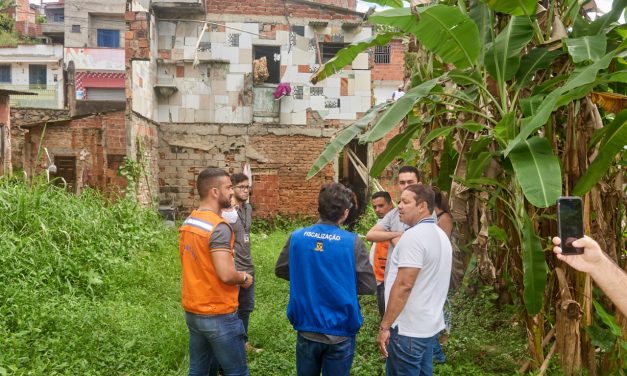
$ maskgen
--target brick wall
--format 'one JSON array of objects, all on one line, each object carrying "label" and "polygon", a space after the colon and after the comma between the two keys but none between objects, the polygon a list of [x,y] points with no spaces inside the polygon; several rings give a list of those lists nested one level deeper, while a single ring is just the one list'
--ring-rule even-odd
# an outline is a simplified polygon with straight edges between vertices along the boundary
[{"label": "brick wall", "polygon": [[207,1],[207,14],[236,14],[252,16],[260,15],[263,16],[285,16],[285,7],[290,18],[321,19],[337,19],[358,20],[362,18],[356,12],[350,11],[355,9],[355,0],[332,0],[316,1],[319,3],[326,3],[332,5],[338,5],[342,6],[343,4],[352,5],[352,8],[345,11],[334,10],[327,7],[299,3],[295,1],[288,1],[284,3],[283,0],[236,1],[228,0]]},{"label": "brick wall", "polygon": [[335,174],[332,166],[328,166],[309,181],[305,179],[309,170],[327,143],[329,139],[303,136],[280,136],[269,135],[251,138],[250,145],[268,159],[269,163],[263,163],[256,162],[251,164],[253,175],[253,193],[251,200],[257,217],[267,218],[277,214],[288,217],[317,216],[317,197],[321,185],[333,181]]},{"label": "brick wall", "polygon": [[401,81],[405,78],[404,65],[404,56],[406,48],[400,39],[395,39],[390,42],[390,64],[373,64],[372,73],[372,80],[377,81],[383,80],[386,81]]},{"label": "brick wall", "polygon": [[0,170],[0,176],[11,172],[11,130],[10,107],[9,103],[10,99],[8,95],[1,95],[0,98]]},{"label": "brick wall", "polygon": [[130,139],[127,146],[129,151],[128,155],[135,160],[139,161],[142,167],[141,175],[138,184],[137,200],[144,205],[152,205],[156,204],[159,198],[158,189],[159,185],[158,178],[159,174],[158,145],[159,144],[157,127],[155,123],[134,113],[130,113],[127,118],[127,124],[131,124],[128,130]]},{"label": "brick wall", "polygon": [[180,215],[184,215],[198,205],[198,197],[195,188],[195,181],[199,172],[209,166],[221,168],[230,173],[241,172],[246,162],[250,162],[253,175],[253,191],[251,200],[256,218],[271,218],[277,214],[290,217],[307,216],[315,216],[317,212],[316,200],[320,185],[324,182],[334,181],[334,170],[332,166],[327,167],[309,182],[305,180],[307,172],[326,144],[328,137],[315,137],[288,131],[281,135],[272,134],[275,130],[258,128],[249,135],[231,134],[231,128],[223,129],[217,126],[206,125],[161,124],[159,140],[159,196],[161,205],[171,205],[178,208]]},{"label": "brick wall", "polygon": [[75,191],[79,192],[86,187],[93,187],[108,192],[119,193],[126,185],[126,181],[117,174],[120,162],[125,154],[126,137],[123,112],[113,112],[75,119],[65,122],[48,124],[44,132],[44,124],[26,126],[15,130],[11,135],[23,139],[16,143],[20,150],[14,150],[14,155],[19,155],[20,161],[14,161],[14,167],[24,169],[30,177],[40,173],[48,166],[47,157],[43,153],[37,161],[37,156],[41,147],[46,147],[52,159],[56,156],[76,157],[76,172]]}]

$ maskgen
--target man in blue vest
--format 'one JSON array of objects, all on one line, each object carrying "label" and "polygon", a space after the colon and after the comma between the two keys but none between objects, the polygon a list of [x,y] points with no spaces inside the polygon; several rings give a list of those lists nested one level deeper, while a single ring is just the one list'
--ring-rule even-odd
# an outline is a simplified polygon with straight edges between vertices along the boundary
[{"label": "man in blue vest", "polygon": [[276,276],[290,281],[290,297],[287,310],[287,315],[297,333],[296,358],[298,376],[329,375],[338,376],[349,375],[355,348],[355,337],[362,324],[362,317],[357,295],[375,294],[376,284],[372,268],[369,262],[365,244],[354,234],[339,228],[347,218],[351,204],[351,191],[339,183],[332,183],[323,186],[320,191],[318,201],[319,220],[315,225],[294,231],[283,248],[275,267]]}]

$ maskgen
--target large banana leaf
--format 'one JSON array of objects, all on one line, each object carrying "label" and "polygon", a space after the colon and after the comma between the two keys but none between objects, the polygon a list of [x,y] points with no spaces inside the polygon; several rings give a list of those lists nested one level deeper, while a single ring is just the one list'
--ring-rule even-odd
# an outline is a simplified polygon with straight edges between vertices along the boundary
[{"label": "large banana leaf", "polygon": [[[414,14],[412,14],[410,8],[395,8],[377,12],[375,13],[368,18],[369,23],[383,25],[393,26],[404,32],[412,33],[416,33],[418,29],[418,20]],[[421,12],[425,11],[429,7],[418,7],[416,11]]]},{"label": "large banana leaf", "polygon": [[563,53],[559,50],[551,51],[546,47],[542,47],[540,48],[536,48],[532,50],[524,56],[521,61],[520,68],[516,74],[516,87],[520,88],[524,86],[532,79],[534,74],[539,70],[548,68],[556,58]]},{"label": "large banana leaf", "polygon": [[535,15],[536,10],[537,2],[536,0],[485,0],[489,7],[498,12],[505,13],[509,14],[513,16],[528,16]]},{"label": "large banana leaf", "polygon": [[370,131],[360,137],[360,142],[373,142],[382,138],[395,127],[399,124],[404,117],[411,111],[415,104],[430,93],[433,88],[437,85],[439,79],[443,79],[445,75],[439,77],[423,83],[413,88],[393,104],[373,126]]},{"label": "large banana leaf", "polygon": [[320,67],[316,73],[309,80],[314,84],[323,80],[339,71],[344,67],[352,63],[356,56],[371,47],[387,45],[395,37],[402,35],[401,33],[391,32],[378,34],[370,38],[350,45],[340,50],[336,55],[336,56]]},{"label": "large banana leaf", "polygon": [[508,81],[514,77],[519,68],[521,59],[519,55],[521,51],[530,41],[533,36],[533,28],[528,18],[524,17],[512,17],[506,28],[500,32],[493,43],[489,45],[484,61],[486,68],[491,75],[500,83]]},{"label": "large banana leaf", "polygon": [[615,55],[617,51],[612,51],[596,62],[590,65],[576,69],[570,76],[567,82],[561,87],[551,92],[545,99],[533,116],[522,119],[521,129],[515,139],[510,142],[504,152],[505,157],[512,151],[512,149],[525,140],[535,131],[546,123],[550,115],[556,108],[559,99],[561,95],[570,91],[594,82],[599,71],[608,67],[612,59]]},{"label": "large banana leaf", "polygon": [[553,205],[561,194],[561,171],[558,158],[552,153],[552,149],[550,144],[546,138],[535,136],[520,143],[513,149],[509,155],[517,180],[522,188],[524,195],[530,203],[537,207],[544,208]]},{"label": "large banana leaf", "polygon": [[528,117],[535,115],[546,97],[543,95],[535,95],[530,97],[519,100],[520,105],[523,116]]},{"label": "large banana leaf", "polygon": [[395,136],[388,142],[384,151],[378,156],[370,170],[370,175],[375,178],[379,176],[382,171],[402,152],[405,150],[409,142],[413,139],[414,135],[423,125],[422,123],[416,123],[411,125],[401,133]]},{"label": "large banana leaf", "polygon": [[599,148],[599,152],[582,177],[577,182],[573,190],[573,195],[581,196],[588,192],[603,176],[614,161],[617,154],[623,150],[627,144],[627,110],[623,110],[616,117],[607,127],[603,140]]},{"label": "large banana leaf", "polygon": [[459,8],[451,6],[441,5],[435,5],[424,10],[420,15],[420,19],[414,33],[419,41],[428,49],[440,57],[444,62],[453,64],[458,68],[466,68],[474,65],[480,52],[481,46],[477,26],[469,16],[461,12]]},{"label": "large banana leaf", "polygon": [[547,272],[547,267],[543,250],[540,238],[535,234],[533,225],[527,213],[523,213],[524,218],[522,230],[523,269],[524,274],[523,277],[524,290],[523,295],[525,305],[528,313],[532,315],[539,313],[542,308],[543,304]]},{"label": "large banana leaf", "polygon": [[481,178],[485,170],[490,162],[494,156],[493,152],[485,151],[479,153],[475,158],[469,159],[468,164],[467,171],[465,179],[470,180]]},{"label": "large banana leaf", "polygon": [[618,21],[627,5],[627,0],[614,0],[611,11],[599,17],[593,21],[589,22],[580,17],[577,18],[573,26],[573,36],[578,37],[582,36],[603,34],[614,22]]},{"label": "large banana leaf", "polygon": [[510,112],[504,116],[494,128],[493,133],[495,137],[499,144],[503,147],[513,138],[515,137],[515,120],[516,116],[515,112]]},{"label": "large banana leaf", "polygon": [[569,38],[564,40],[568,52],[574,63],[579,63],[587,61],[597,61],[605,55],[607,44],[607,37],[604,35],[596,35],[592,36],[586,36],[578,38]]},{"label": "large banana leaf", "polygon": [[[470,0],[469,15],[471,17],[478,27],[480,44],[484,47],[492,40],[492,33],[491,10],[485,3],[479,0]],[[479,59],[479,64],[483,64],[483,54],[486,52],[482,49]]]},{"label": "large banana leaf", "polygon": [[340,151],[368,126],[379,114],[384,109],[389,105],[385,103],[371,108],[364,116],[339,132],[327,145],[316,161],[314,163],[307,175],[306,179],[309,180],[325,167],[329,163],[335,160]]}]

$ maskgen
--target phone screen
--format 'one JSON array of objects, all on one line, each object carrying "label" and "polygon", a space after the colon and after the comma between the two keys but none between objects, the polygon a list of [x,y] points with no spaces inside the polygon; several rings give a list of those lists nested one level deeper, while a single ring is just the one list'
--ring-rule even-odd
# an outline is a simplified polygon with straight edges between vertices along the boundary
[{"label": "phone screen", "polygon": [[583,237],[583,214],[582,201],[580,197],[559,197],[557,203],[557,214],[559,235],[561,242],[562,254],[579,254],[583,253],[583,249],[572,246],[572,242]]}]

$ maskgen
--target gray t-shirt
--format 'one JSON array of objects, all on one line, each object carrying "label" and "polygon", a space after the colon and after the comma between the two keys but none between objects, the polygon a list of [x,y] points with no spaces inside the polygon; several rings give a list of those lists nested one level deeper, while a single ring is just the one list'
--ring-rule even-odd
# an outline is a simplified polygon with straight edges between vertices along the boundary
[{"label": "gray t-shirt", "polygon": [[213,232],[209,241],[209,245],[210,251],[217,249],[231,249],[231,243],[230,245],[232,229],[225,223],[219,223]]},{"label": "gray t-shirt", "polygon": [[252,222],[252,208],[250,204],[244,203],[241,208],[236,209],[238,218],[236,222],[231,224],[235,235],[235,243],[234,247],[235,257],[235,265],[237,270],[249,273],[254,273],[254,268],[250,245],[250,233]]}]

